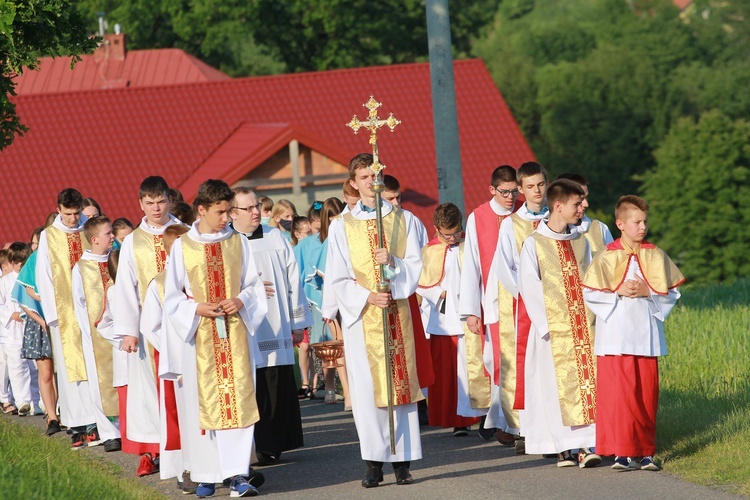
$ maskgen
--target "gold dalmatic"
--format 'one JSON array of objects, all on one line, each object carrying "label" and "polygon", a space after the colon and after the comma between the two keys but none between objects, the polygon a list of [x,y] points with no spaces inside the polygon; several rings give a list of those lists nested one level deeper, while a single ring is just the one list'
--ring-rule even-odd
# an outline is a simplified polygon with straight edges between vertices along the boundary
[{"label": "gold dalmatic", "polygon": [[592,258],[602,251],[606,246],[603,237],[601,227],[602,223],[598,220],[592,220],[588,230],[584,235],[589,244],[589,247],[591,252]]},{"label": "gold dalmatic", "polygon": [[[393,400],[395,405],[416,402],[423,399],[417,376],[414,336],[408,300],[391,300],[387,310],[389,317],[389,356],[393,382]],[[376,286],[380,279],[380,266],[375,262],[374,251],[378,246],[376,220],[358,220],[350,213],[346,213],[343,218],[352,266],[358,284],[372,292],[376,292]],[[387,386],[385,365],[383,361],[386,355],[383,338],[384,327],[382,309],[368,303],[362,313],[362,323],[368,360],[373,382],[376,407],[387,407]],[[388,249],[388,253],[402,259],[405,254],[407,237],[404,214],[400,209],[395,209],[383,218],[384,247]]]},{"label": "gold dalmatic", "polygon": [[81,333],[75,313],[72,294],[72,269],[89,246],[85,239],[81,238],[83,232],[67,233],[51,225],[45,230],[47,237],[58,322],[63,352],[55,355],[62,355],[64,359],[68,380],[72,382],[86,381],[87,377],[82,345]]},{"label": "gold dalmatic", "polygon": [[[516,336],[515,319],[516,302],[512,294],[506,290],[502,283],[498,283],[498,293],[500,353],[500,388],[501,406],[509,427],[518,429],[520,425],[518,411],[513,409],[517,382]],[[519,254],[520,254],[523,243],[539,225],[539,220],[530,221],[523,218],[516,212],[510,216],[512,221],[516,247]]]},{"label": "gold dalmatic", "polygon": [[106,308],[106,290],[112,283],[108,270],[107,262],[98,262],[90,260],[80,260],[78,264],[82,280],[88,316],[99,388],[103,411],[106,416],[110,417],[119,416],[119,400],[116,388],[113,387],[113,354],[112,345],[98,332],[98,325]]},{"label": "gold dalmatic", "polygon": [[[489,408],[491,399],[491,382],[483,364],[482,343],[482,337],[471,332],[463,321],[463,332],[467,367],[468,389],[468,394],[471,407],[475,409]],[[445,262],[448,250],[448,245],[442,242],[437,244],[425,246],[422,250],[422,257],[423,265],[420,277],[419,286],[427,289],[439,285],[444,278]],[[458,247],[459,255],[459,263],[463,262],[464,243],[462,240]]]},{"label": "gold dalmatic", "polygon": [[558,393],[563,425],[572,426],[591,424],[595,422],[596,400],[596,364],[593,352],[594,337],[593,316],[584,304],[581,276],[585,269],[586,257],[586,240],[580,237],[575,240],[556,240],[534,233],[534,237],[542,282],[551,345],[558,388]]},{"label": "gold dalmatic", "polygon": [[[145,300],[149,284],[156,275],[163,271],[165,267],[167,254],[164,242],[163,235],[154,235],[138,227],[133,232],[133,248],[138,280],[138,288],[141,308]],[[158,381],[158,368],[154,348],[151,344],[147,343],[156,381]]]},{"label": "gold dalmatic", "polygon": [[[225,316],[226,338],[221,338],[214,318],[201,317],[195,337],[195,342],[199,405],[200,427],[205,430],[218,430],[249,427],[260,419],[255,396],[250,349],[246,327],[239,313]],[[187,277],[196,302],[218,303],[227,298],[237,297],[241,291],[243,263],[242,256],[241,235],[235,234],[221,242],[204,244],[186,237],[181,240]]]}]

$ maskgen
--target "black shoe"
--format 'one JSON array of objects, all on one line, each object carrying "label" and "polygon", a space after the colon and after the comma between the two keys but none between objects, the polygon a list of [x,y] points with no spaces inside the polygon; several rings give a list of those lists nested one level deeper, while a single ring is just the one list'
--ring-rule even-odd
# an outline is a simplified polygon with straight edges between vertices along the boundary
[{"label": "black shoe", "polygon": [[368,469],[366,474],[362,481],[362,486],[366,488],[370,488],[379,486],[379,483],[383,481],[383,475],[382,466],[379,466],[368,463]]},{"label": "black shoe", "polygon": [[260,472],[255,471],[250,468],[249,474],[247,478],[250,485],[256,488],[258,488],[264,484],[265,480],[264,475]]},{"label": "black shoe", "polygon": [[106,440],[103,444],[104,450],[106,452],[113,452],[121,450],[121,438],[117,438],[113,439]]},{"label": "black shoe", "polygon": [[478,434],[484,439],[488,441],[492,439],[492,438],[496,436],[496,428],[486,428],[484,427],[486,416],[482,416],[479,425]]},{"label": "black shoe", "polygon": [[277,455],[277,456],[269,454],[263,453],[258,453],[258,461],[252,465],[263,466],[267,466],[274,465],[279,463],[281,454]]},{"label": "black shoe", "polygon": [[469,428],[467,427],[454,427],[453,431],[453,435],[454,437],[458,437],[467,436],[469,432]]},{"label": "black shoe", "polygon": [[396,479],[396,485],[409,485],[414,483],[414,480],[409,471],[409,467],[399,467],[394,471]]},{"label": "black shoe", "polygon": [[61,428],[58,420],[50,420],[47,425],[46,435],[51,436],[59,432],[61,432]]}]

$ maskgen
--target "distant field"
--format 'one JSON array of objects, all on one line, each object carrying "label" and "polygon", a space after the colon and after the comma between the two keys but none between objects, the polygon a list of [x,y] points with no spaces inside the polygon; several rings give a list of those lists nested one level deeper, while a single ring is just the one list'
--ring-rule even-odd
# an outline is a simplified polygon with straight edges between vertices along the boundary
[{"label": "distant field", "polygon": [[718,486],[729,492],[750,495],[750,281],[746,280],[730,285],[685,289],[680,302],[665,323],[669,355],[660,360],[661,389],[657,437],[657,458],[663,459],[665,469],[695,483]]},{"label": "distant field", "polygon": [[68,499],[150,499],[163,498],[159,493],[147,486],[139,484],[134,477],[127,479],[121,478],[122,472],[119,467],[94,457],[83,451],[70,451],[69,440],[48,438],[35,428],[17,424],[10,421],[13,417],[0,417],[0,485],[4,498],[47,499],[55,498]]}]

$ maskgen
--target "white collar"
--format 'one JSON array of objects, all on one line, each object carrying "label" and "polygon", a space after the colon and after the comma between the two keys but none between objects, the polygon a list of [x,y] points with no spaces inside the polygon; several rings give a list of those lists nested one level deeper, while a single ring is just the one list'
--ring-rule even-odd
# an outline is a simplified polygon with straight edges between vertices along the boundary
[{"label": "white collar", "polygon": [[544,236],[553,239],[561,241],[566,240],[574,240],[582,235],[577,231],[576,226],[568,225],[569,232],[565,234],[561,234],[554,231],[549,228],[546,220],[542,220],[535,231],[538,232]]},{"label": "white collar", "polygon": [[200,233],[198,229],[199,220],[196,220],[187,234],[190,238],[199,243],[207,244],[219,242],[229,238],[236,232],[228,225],[223,230],[216,233]]}]

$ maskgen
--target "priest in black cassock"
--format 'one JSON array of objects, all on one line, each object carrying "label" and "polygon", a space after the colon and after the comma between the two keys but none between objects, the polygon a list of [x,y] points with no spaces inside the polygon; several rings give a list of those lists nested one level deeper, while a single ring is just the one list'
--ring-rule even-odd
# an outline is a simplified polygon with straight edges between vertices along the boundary
[{"label": "priest in black cassock", "polygon": [[302,340],[303,330],[312,325],[312,316],[302,287],[298,265],[291,246],[279,230],[260,224],[260,205],[254,192],[244,187],[237,187],[235,191],[234,206],[231,213],[233,229],[247,237],[261,279],[267,287],[268,313],[256,332],[258,353],[254,358],[256,362],[256,396],[261,419],[255,426],[255,442],[259,465],[267,465],[278,462],[282,452],[303,446],[302,427],[296,381],[293,368],[295,361],[293,344]]}]

